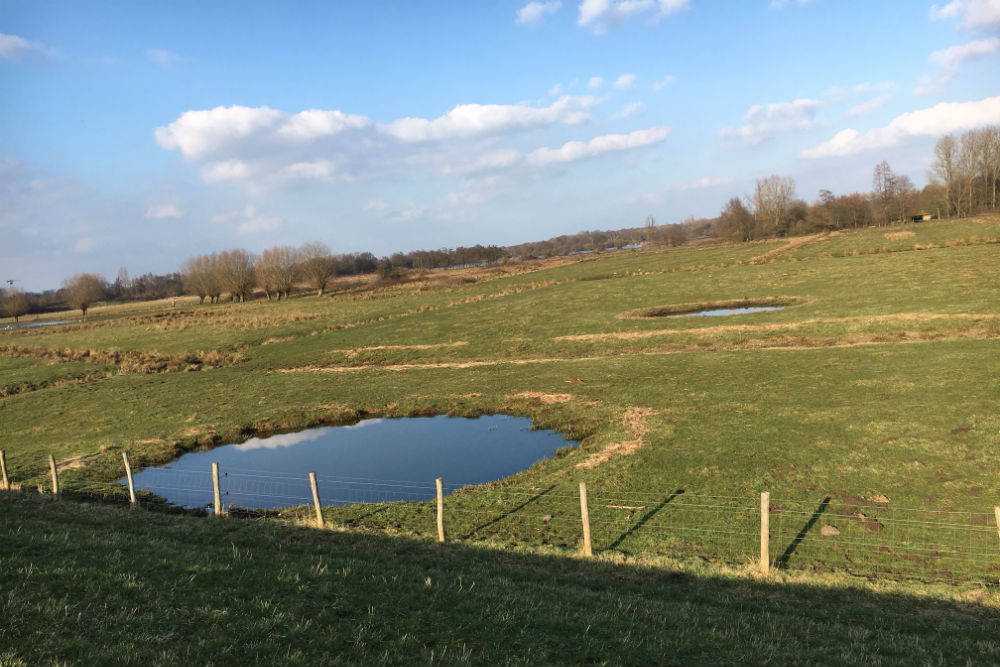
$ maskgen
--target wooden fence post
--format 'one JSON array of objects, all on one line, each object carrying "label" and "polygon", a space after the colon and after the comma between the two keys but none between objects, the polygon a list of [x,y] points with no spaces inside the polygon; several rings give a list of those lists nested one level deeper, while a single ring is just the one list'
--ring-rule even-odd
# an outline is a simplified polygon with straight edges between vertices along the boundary
[{"label": "wooden fence post", "polygon": [[315,472],[310,472],[309,476],[312,494],[316,515],[317,528],[323,529],[324,525],[324,522],[319,495],[317,479]]},{"label": "wooden fence post", "polygon": [[770,563],[769,548],[769,514],[770,496],[769,492],[762,492],[760,514],[761,518],[760,535],[760,563],[761,571],[765,574],[769,572]]},{"label": "wooden fence post", "polygon": [[436,484],[437,504],[437,521],[438,543],[445,543],[443,504],[443,479],[439,477],[435,479]]},{"label": "wooden fence post", "polygon": [[4,450],[0,449],[0,472],[2,472],[2,482],[4,490],[10,490],[11,487],[6,465],[6,455]]},{"label": "wooden fence post", "polygon": [[53,495],[58,497],[59,491],[58,474],[55,459],[54,461],[54,456],[50,454],[49,459],[52,482]]},{"label": "wooden fence post", "polygon": [[1000,538],[1000,506],[995,506],[994,511],[995,515],[995,519],[998,531],[998,538]]},{"label": "wooden fence post", "polygon": [[583,530],[583,554],[587,557],[592,557],[592,547],[586,484],[583,480],[580,483],[580,496],[581,514]]},{"label": "wooden fence post", "polygon": [[222,516],[222,509],[219,476],[219,466],[218,462],[212,462],[212,474],[214,489],[214,516]]},{"label": "wooden fence post", "polygon": [[123,451],[122,455],[128,483],[130,502],[131,507],[135,508],[137,503],[134,486],[132,472],[127,451]]}]

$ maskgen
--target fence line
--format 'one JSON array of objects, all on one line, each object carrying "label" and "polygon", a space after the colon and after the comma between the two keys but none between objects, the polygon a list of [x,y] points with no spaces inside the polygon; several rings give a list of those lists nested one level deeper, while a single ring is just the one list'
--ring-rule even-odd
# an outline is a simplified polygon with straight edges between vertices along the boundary
[{"label": "fence line", "polygon": [[[436,480],[394,480],[319,473],[291,473],[246,469],[171,467],[146,470],[133,477],[127,452],[122,455],[131,506],[149,505],[159,492],[170,496],[169,504],[207,511],[217,516],[228,514],[297,521],[321,528],[328,524],[405,531],[444,542],[447,528],[451,540],[496,539],[517,542],[531,538],[538,543],[579,549],[585,557],[601,551],[703,558],[743,564],[754,562],[765,572],[770,568],[845,569],[862,573],[951,580],[996,579],[1000,570],[997,547],[1000,536],[1000,507],[984,512],[897,507],[887,503],[864,504],[857,498],[810,500],[776,497],[762,491],[760,498],[698,493],[680,489],[662,492],[602,492],[581,482],[578,494],[560,484],[515,484],[503,481],[477,485]],[[4,450],[0,450],[3,490],[12,488]],[[60,493],[57,465],[49,456],[53,496]]]}]

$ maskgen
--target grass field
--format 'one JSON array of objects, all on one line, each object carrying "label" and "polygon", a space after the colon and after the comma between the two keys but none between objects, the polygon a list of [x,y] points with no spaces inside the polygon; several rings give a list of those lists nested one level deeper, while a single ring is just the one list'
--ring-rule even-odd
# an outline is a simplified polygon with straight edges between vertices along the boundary
[{"label": "grass field", "polygon": [[[919,582],[946,581],[966,592],[998,581],[1000,562],[993,508],[1000,500],[1000,219],[980,219],[913,224],[762,243],[629,251],[479,272],[435,272],[414,283],[337,291],[323,298],[305,294],[280,302],[204,305],[187,298],[150,304],[95,307],[86,322],[0,333],[0,440],[13,480],[24,487],[47,486],[47,456],[62,461],[61,482],[68,491],[121,496],[121,451],[128,451],[136,468],[170,460],[185,451],[316,424],[348,423],[371,416],[519,414],[580,441],[580,446],[500,483],[457,490],[448,499],[449,557],[485,563],[497,556],[483,547],[531,551],[516,567],[573,572],[553,579],[617,606],[601,589],[623,575],[661,582],[667,575],[654,569],[630,576],[610,563],[657,563],[664,558],[706,570],[685,580],[685,596],[707,587],[722,599],[745,596],[834,596],[830,600],[863,598],[875,608],[894,604],[879,592],[834,592],[854,575],[894,579],[914,605],[952,594]],[[65,522],[66,536],[108,519],[115,527],[109,536],[92,529],[83,540],[126,540],[127,531],[193,531],[228,548],[219,530],[239,532],[243,540],[281,541],[280,522],[298,522],[306,510],[287,512],[275,522],[209,524],[192,518],[135,519],[108,508],[73,511],[23,498],[5,505],[6,528],[27,551],[0,551],[21,570],[50,556],[32,534],[48,521]],[[357,549],[423,552],[435,532],[433,507],[428,502],[324,508],[327,522],[353,532],[301,540],[352,540]],[[949,663],[918,641],[912,650],[863,660],[849,646],[865,633],[868,612],[846,611],[835,654],[824,648],[790,660],[782,636],[732,653],[679,654],[678,662]],[[519,658],[477,650],[462,658],[457,633],[446,658],[416,646],[386,648],[399,654],[342,653],[345,662],[585,662],[590,655],[526,647]],[[771,493],[772,557],[786,578],[805,572],[841,582],[801,588],[720,577],[726,568],[744,571],[755,557],[761,491]],[[732,302],[786,303],[785,310],[725,317],[648,317],[645,313]],[[578,482],[590,488],[594,545],[604,565],[559,561],[580,548]],[[635,630],[636,654],[601,652],[599,662],[665,662],[673,644]],[[965,630],[954,639],[973,663],[997,663],[996,646]],[[960,612],[995,617],[995,592]],[[44,662],[59,654],[13,652],[7,661]],[[208,654],[163,653],[163,662],[205,661]],[[900,638],[918,634],[919,620],[901,620]],[[649,605],[690,605],[650,594]],[[81,571],[67,565],[66,596]],[[110,566],[94,545],[95,573]],[[262,652],[250,662],[287,660]],[[632,628],[616,615],[615,632]],[[421,557],[399,568],[421,569]],[[211,604],[191,602],[208,615]]]}]

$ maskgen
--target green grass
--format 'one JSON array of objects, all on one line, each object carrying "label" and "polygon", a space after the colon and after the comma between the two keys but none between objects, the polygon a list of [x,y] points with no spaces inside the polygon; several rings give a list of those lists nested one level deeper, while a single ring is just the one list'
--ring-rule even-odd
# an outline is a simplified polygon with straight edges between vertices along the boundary
[{"label": "green grass", "polygon": [[964,593],[928,586],[920,590],[777,574],[769,578],[681,567],[664,560],[623,564],[558,557],[530,549],[504,551],[375,535],[311,530],[236,519],[210,521],[114,507],[47,501],[34,495],[0,495],[0,617],[0,663],[5,665],[372,664],[650,664],[917,665],[1000,664],[996,592],[982,590]]},{"label": "green grass", "polygon": [[[528,272],[467,277],[442,271],[414,284],[282,301],[198,306],[188,301],[97,308],[90,323],[0,333],[0,349],[26,356],[0,356],[0,385],[20,388],[0,401],[0,443],[15,483],[48,488],[47,456],[86,464],[61,471],[62,486],[72,491],[121,497],[121,451],[128,451],[136,469],[174,459],[187,451],[270,433],[377,416],[504,413],[531,416],[537,428],[555,428],[581,444],[502,482],[458,490],[446,501],[446,524],[454,553],[473,554],[484,545],[571,557],[580,548],[578,482],[589,485],[595,550],[608,561],[710,563],[711,568],[743,568],[756,556],[760,491],[771,492],[772,560],[788,572],[843,580],[853,575],[909,582],[911,593],[930,581],[948,581],[962,589],[997,582],[996,535],[992,512],[1000,497],[1000,244],[984,242],[1000,225],[971,219],[862,230],[819,238],[759,264],[750,261],[789,242],[624,251],[547,264]],[[433,507],[427,502],[324,508],[327,520],[372,546],[389,534],[422,543],[435,535]],[[795,304],[778,311],[724,317],[638,318],[633,310],[774,296]],[[155,374],[142,365],[83,362],[123,352],[205,358],[216,350],[222,360]],[[302,509],[283,513],[277,523],[301,520]],[[430,658],[410,648],[399,654],[421,663]],[[554,662],[583,660],[578,654],[564,653]],[[884,236],[908,231],[915,236],[892,241]]]}]

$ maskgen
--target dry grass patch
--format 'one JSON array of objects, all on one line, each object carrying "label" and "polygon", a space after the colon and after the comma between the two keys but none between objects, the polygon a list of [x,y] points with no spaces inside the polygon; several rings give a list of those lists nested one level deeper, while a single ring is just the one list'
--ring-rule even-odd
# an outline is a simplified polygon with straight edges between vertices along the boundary
[{"label": "dry grass patch", "polygon": [[649,408],[634,407],[626,410],[622,423],[631,437],[629,439],[612,443],[606,446],[601,450],[592,454],[582,461],[576,464],[576,469],[592,469],[617,457],[632,455],[642,447],[644,436],[649,433],[650,429],[647,423],[649,417],[656,415],[659,411]]},{"label": "dry grass patch", "polygon": [[771,250],[761,255],[753,257],[749,260],[749,264],[764,264],[774,260],[778,257],[788,254],[802,247],[823,239],[827,237],[826,233],[794,238],[785,245]]},{"label": "dry grass patch", "polygon": [[576,397],[574,395],[565,393],[550,393],[531,391],[525,391],[513,395],[512,398],[525,398],[535,400],[547,405],[565,403],[573,401]]},{"label": "dry grass patch", "polygon": [[883,234],[883,237],[888,240],[902,240],[914,237],[915,233],[911,231],[900,231],[898,232],[892,232]]}]

